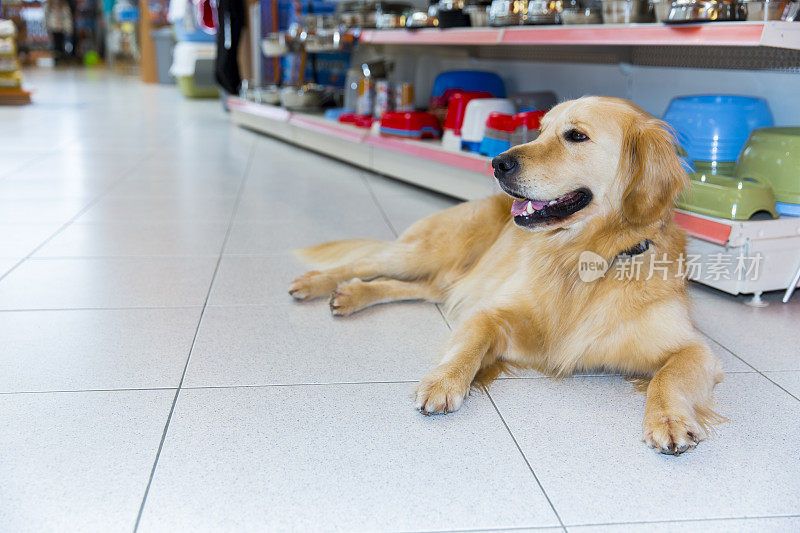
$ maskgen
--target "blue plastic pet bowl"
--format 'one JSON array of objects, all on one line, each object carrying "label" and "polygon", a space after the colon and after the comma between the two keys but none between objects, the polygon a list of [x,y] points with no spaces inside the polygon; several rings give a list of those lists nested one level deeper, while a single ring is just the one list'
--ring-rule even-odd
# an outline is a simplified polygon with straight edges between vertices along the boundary
[{"label": "blue plastic pet bowl", "polygon": [[787,216],[800,217],[800,204],[792,204],[788,203],[776,202],[776,209],[780,215]]},{"label": "blue plastic pet bowl", "polygon": [[347,114],[354,113],[354,109],[344,108],[332,108],[325,110],[324,115],[327,120],[338,121],[339,117],[343,114]]},{"label": "blue plastic pet bowl", "polygon": [[760,98],[730,95],[697,95],[673,98],[664,115],[664,120],[674,128],[679,142],[692,160],[713,161],[732,161],[737,159],[752,129],[773,125],[773,119],[767,102]]},{"label": "blue plastic pet bowl", "polygon": [[465,141],[461,140],[461,146],[462,150],[467,152],[478,153],[481,145],[481,141]]},{"label": "blue plastic pet bowl", "polygon": [[464,70],[466,71],[453,71],[443,72],[436,76],[433,86],[432,96],[442,96],[447,89],[459,89],[471,91],[486,91],[492,94],[496,98],[506,98],[506,92],[505,86],[500,76],[492,72]]},{"label": "blue plastic pet bowl", "polygon": [[480,143],[478,150],[480,154],[493,158],[511,148],[510,141],[491,138],[492,137],[484,137]]}]

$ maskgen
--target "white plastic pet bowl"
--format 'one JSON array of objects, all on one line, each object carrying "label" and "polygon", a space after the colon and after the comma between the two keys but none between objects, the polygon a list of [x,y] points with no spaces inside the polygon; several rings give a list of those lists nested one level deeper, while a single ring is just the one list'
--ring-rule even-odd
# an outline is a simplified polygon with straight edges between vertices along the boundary
[{"label": "white plastic pet bowl", "polygon": [[478,143],[483,139],[484,135],[486,121],[490,113],[497,112],[507,114],[515,114],[515,109],[513,104],[510,99],[488,98],[486,99],[476,99],[472,100],[467,104],[464,117],[461,134],[462,141],[472,143]]}]

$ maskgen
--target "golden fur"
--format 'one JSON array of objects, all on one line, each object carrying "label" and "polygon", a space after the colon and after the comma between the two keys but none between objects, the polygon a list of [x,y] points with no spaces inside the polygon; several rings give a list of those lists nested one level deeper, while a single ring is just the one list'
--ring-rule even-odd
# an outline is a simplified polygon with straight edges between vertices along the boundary
[{"label": "golden fur", "polygon": [[[558,105],[545,116],[539,139],[504,153],[519,164],[513,178],[501,182],[528,198],[556,198],[580,187],[589,187],[593,195],[590,205],[566,218],[534,228],[518,227],[510,213],[512,199],[504,194],[464,203],[418,221],[393,242],[358,239],[322,244],[298,252],[321,269],[303,274],[290,285],[290,294],[300,300],[330,295],[331,313],[342,317],[379,302],[421,299],[442,303],[455,329],[439,365],[419,383],[415,396],[416,407],[425,414],[457,411],[474,384],[486,384],[508,367],[531,367],[558,377],[585,370],[601,369],[649,380],[642,439],[656,450],[677,455],[697,444],[718,418],[711,409],[713,387],[722,379],[720,364],[691,324],[685,279],[677,271],[685,246],[684,232],[672,222],[673,202],[687,180],[665,125],[627,101],[610,98],[587,97]],[[591,251],[615,265],[632,260],[618,254],[647,239],[653,241],[649,249],[638,257],[642,274],[637,280],[608,274],[593,282],[582,282],[577,273],[580,252]],[[577,128],[588,136],[588,142],[568,142],[564,133]],[[667,275],[646,276],[651,266],[662,265],[667,258]]]}]

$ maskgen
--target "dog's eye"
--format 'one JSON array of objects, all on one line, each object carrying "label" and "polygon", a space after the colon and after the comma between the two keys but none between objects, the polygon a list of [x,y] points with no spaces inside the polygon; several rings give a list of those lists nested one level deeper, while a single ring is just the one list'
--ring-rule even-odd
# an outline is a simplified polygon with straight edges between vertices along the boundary
[{"label": "dog's eye", "polygon": [[576,143],[584,142],[589,140],[589,137],[584,133],[578,130],[574,129],[570,129],[564,134],[564,138],[568,141]]}]

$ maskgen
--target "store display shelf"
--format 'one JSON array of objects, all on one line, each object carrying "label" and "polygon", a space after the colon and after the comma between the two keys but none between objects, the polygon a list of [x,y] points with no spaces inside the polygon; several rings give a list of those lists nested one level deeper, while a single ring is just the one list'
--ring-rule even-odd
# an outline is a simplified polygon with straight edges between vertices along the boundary
[{"label": "store display shelf", "polygon": [[562,45],[576,46],[591,45],[648,46],[765,46],[781,48],[800,49],[800,28],[792,22],[770,21],[766,22],[740,22],[680,25],[646,24],[617,25],[611,24],[589,25],[533,26],[498,28],[470,28],[407,30],[366,30],[361,33],[360,42],[372,44],[409,45]]},{"label": "store display shelf", "polygon": [[289,116],[288,123],[299,128],[315,130],[348,141],[355,143],[359,143],[363,142],[368,133],[365,129],[352,126],[346,125],[319,117],[311,116],[303,114],[294,113]]},{"label": "store display shelf", "polygon": [[489,157],[473,154],[448,151],[441,148],[436,141],[421,141],[407,140],[370,134],[365,137],[365,142],[373,146],[384,148],[391,151],[408,155],[478,173],[483,176],[488,176],[492,174]]},{"label": "store display shelf", "polygon": [[[795,284],[800,270],[800,217],[783,217],[773,220],[757,220],[739,221],[720,219],[681,210],[676,210],[675,221],[691,235],[687,248],[688,255],[701,258],[698,262],[703,268],[693,274],[688,272],[690,279],[732,294],[756,294],[776,290],[785,290],[784,303],[791,295],[790,287]],[[734,276],[724,275],[712,275],[711,265],[735,271],[737,264],[751,270]],[[760,299],[756,295],[751,304],[761,305]]]},{"label": "store display shelf", "polygon": [[369,130],[328,120],[318,115],[299,112],[290,112],[278,107],[253,103],[237,98],[230,98],[228,102],[233,121],[238,124],[367,169],[462,199],[482,198],[493,190],[490,159],[476,154],[449,151],[442,148],[438,141],[409,140],[378,135]]}]

